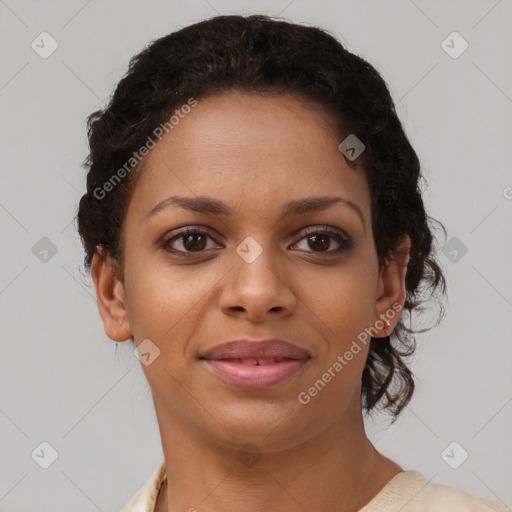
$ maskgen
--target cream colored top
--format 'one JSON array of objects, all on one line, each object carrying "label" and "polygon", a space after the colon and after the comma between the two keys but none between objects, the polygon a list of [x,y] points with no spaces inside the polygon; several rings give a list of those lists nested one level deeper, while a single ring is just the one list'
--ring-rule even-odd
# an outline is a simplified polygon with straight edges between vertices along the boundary
[{"label": "cream colored top", "polygon": [[[458,488],[429,482],[422,474],[414,470],[407,470],[399,473],[393,477],[369,503],[359,510],[359,512],[511,512],[512,509],[502,504],[478,497]],[[167,478],[165,460],[164,458],[156,468],[144,485],[130,500],[120,512],[154,512],[157,497],[161,486]]]}]

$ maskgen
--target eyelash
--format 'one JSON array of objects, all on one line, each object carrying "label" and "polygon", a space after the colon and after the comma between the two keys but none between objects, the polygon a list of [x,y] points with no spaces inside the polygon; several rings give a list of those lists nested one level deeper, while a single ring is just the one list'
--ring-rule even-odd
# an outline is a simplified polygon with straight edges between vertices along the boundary
[{"label": "eyelash", "polygon": [[[315,254],[330,256],[337,254],[345,250],[352,249],[354,245],[351,238],[338,232],[327,226],[321,228],[315,227],[308,229],[300,239],[292,245],[296,245],[301,241],[311,235],[318,234],[326,235],[334,239],[340,246],[339,248],[324,252],[306,251]],[[170,248],[172,242],[188,235],[192,235],[196,234],[205,235],[212,239],[214,239],[208,232],[195,228],[187,227],[171,236],[167,236],[163,238],[160,244],[161,248],[171,253],[186,257],[193,257],[205,252],[205,250],[196,252],[190,251],[190,252],[178,250]]]}]

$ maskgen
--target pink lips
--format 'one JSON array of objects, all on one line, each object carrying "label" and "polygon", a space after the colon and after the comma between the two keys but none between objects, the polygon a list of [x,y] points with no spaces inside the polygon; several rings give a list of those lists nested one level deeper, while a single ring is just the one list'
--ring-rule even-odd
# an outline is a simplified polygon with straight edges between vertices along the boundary
[{"label": "pink lips", "polygon": [[206,352],[201,358],[205,360],[211,370],[224,380],[238,387],[249,389],[260,389],[275,385],[289,378],[301,370],[311,357],[307,351],[282,340],[275,339],[259,340],[242,339],[233,341],[213,348]]}]

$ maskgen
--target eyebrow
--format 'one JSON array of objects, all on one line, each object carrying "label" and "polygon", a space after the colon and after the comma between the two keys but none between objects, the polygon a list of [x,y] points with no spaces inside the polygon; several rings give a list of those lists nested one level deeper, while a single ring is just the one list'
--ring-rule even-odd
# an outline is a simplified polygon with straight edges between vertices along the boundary
[{"label": "eyebrow", "polygon": [[[168,207],[172,205],[178,206],[186,210],[207,214],[231,216],[233,211],[223,202],[207,196],[187,197],[174,195],[166,198],[153,207],[145,217],[148,218]],[[285,204],[282,211],[283,216],[292,215],[301,215],[325,210],[330,207],[337,204],[348,207],[358,214],[364,226],[365,224],[364,217],[360,208],[355,203],[348,199],[336,196],[320,196],[316,197],[301,198],[297,200],[293,200]]]}]

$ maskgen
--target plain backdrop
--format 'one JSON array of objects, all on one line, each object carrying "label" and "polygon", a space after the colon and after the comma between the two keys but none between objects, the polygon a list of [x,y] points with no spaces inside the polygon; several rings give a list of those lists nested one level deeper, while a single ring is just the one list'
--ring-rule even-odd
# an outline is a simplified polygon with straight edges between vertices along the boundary
[{"label": "plain backdrop", "polygon": [[424,194],[429,214],[445,224],[449,236],[440,239],[440,259],[447,276],[449,300],[442,325],[417,338],[417,352],[411,365],[418,386],[413,400],[392,427],[386,416],[367,422],[368,434],[379,450],[407,469],[415,469],[434,482],[457,486],[475,494],[512,506],[512,376],[511,367],[512,259],[511,218],[512,200],[512,70],[510,65],[512,4],[511,0],[447,1],[314,1],[299,0],[245,1],[209,0],[173,1],[54,1],[0,0],[1,224],[0,322],[1,328],[0,386],[0,511],[118,511],[143,484],[163,456],[150,388],[129,343],[117,345],[104,334],[90,279],[83,276],[82,251],[73,220],[86,181],[81,164],[87,153],[85,117],[104,105],[131,57],[152,40],[215,14],[265,13],[327,29],[351,50],[371,62],[387,81],[405,128],[419,156],[429,185]]}]

